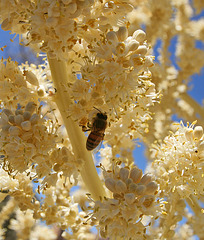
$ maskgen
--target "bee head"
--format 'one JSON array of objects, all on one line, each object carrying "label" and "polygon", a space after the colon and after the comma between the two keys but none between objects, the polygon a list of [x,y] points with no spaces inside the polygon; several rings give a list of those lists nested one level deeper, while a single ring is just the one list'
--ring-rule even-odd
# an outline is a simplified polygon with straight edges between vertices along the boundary
[{"label": "bee head", "polygon": [[101,119],[107,120],[107,116],[106,113],[99,112],[98,114],[97,112],[97,117]]}]

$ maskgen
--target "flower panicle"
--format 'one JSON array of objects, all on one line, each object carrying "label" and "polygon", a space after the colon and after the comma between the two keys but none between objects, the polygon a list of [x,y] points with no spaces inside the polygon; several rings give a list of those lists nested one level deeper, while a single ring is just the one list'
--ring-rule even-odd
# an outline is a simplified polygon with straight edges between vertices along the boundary
[{"label": "flower panicle", "polygon": [[153,179],[153,175],[147,174],[143,175],[141,170],[135,166],[130,167],[122,167],[117,165],[110,171],[106,171],[104,167],[100,165],[101,169],[102,169],[105,181],[105,185],[110,192],[112,193],[112,197],[106,197],[100,201],[96,201],[93,208],[93,214],[90,218],[94,221],[100,221],[100,232],[102,237],[125,237],[134,239],[137,237],[143,237],[146,227],[143,222],[143,216],[151,216],[156,219],[159,209],[161,208],[157,206],[156,198],[158,190],[158,185]]}]

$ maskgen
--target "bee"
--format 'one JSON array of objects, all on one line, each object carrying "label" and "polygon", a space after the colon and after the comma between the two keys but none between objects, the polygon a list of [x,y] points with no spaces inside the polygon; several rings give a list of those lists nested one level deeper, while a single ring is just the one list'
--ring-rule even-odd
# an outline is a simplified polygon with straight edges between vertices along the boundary
[{"label": "bee", "polygon": [[107,126],[107,114],[102,112],[98,109],[94,107],[95,109],[99,111],[93,119],[91,125],[88,124],[89,129],[85,129],[82,131],[91,131],[87,139],[86,145],[86,149],[89,151],[90,151],[96,148],[102,141],[105,135],[104,133]]}]

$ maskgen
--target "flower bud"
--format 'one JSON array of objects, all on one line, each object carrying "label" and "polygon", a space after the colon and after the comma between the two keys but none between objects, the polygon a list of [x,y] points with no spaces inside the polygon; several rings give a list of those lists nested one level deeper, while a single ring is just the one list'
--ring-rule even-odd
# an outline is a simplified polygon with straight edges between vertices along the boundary
[{"label": "flower bud", "polygon": [[135,52],[137,54],[145,55],[147,52],[147,47],[144,45],[140,45]]},{"label": "flower bud", "polygon": [[135,193],[138,195],[143,195],[144,194],[146,190],[146,186],[144,185],[139,185],[136,190]]},{"label": "flower bud", "polygon": [[111,192],[115,192],[116,191],[115,184],[116,186],[115,180],[111,178],[107,178],[105,181],[105,185]]},{"label": "flower bud", "polygon": [[127,190],[127,186],[126,185],[122,180],[118,180],[116,183],[115,188],[117,192],[123,192],[123,193]]},{"label": "flower bud", "polygon": [[23,116],[19,114],[19,115],[14,116],[14,120],[16,125],[19,126],[20,126],[23,121],[24,121]]},{"label": "flower bud", "polygon": [[126,27],[120,27],[118,31],[116,33],[119,41],[121,41],[121,42],[125,40],[128,36],[128,31]]},{"label": "flower bud", "polygon": [[131,169],[130,173],[130,177],[133,181],[133,182],[137,183],[141,181],[140,180],[142,176],[142,170],[137,168],[132,168],[134,169]]},{"label": "flower bud", "polygon": [[154,196],[149,195],[145,195],[147,196],[142,197],[139,202],[141,203],[139,204],[141,204],[146,208],[150,207],[154,201],[155,200]]},{"label": "flower bud", "polygon": [[113,42],[114,43],[118,42],[118,39],[116,33],[113,31],[109,31],[111,32],[108,32],[106,36],[107,40]]},{"label": "flower bud", "polygon": [[21,126],[24,131],[29,131],[31,128],[31,122],[29,121],[25,121],[21,123]]},{"label": "flower bud", "polygon": [[44,95],[44,90],[41,88],[40,87],[37,91],[37,93],[39,97],[43,97]]},{"label": "flower bud", "polygon": [[149,181],[150,183],[152,179],[152,175],[150,174],[147,174],[143,175],[143,176],[140,181],[140,183],[145,185],[149,183]]},{"label": "flower bud", "polygon": [[146,38],[146,33],[142,30],[136,30],[133,34],[133,38],[139,42],[142,43]]},{"label": "flower bud", "polygon": [[8,18],[6,18],[1,24],[1,26],[2,30],[6,31],[11,30],[12,25],[11,20],[10,22]]},{"label": "flower bud", "polygon": [[18,136],[20,133],[20,129],[16,126],[10,126],[9,131],[10,135],[13,136]]},{"label": "flower bud", "polygon": [[193,129],[191,128],[187,128],[185,132],[185,136],[188,141],[192,141],[193,139]]},{"label": "flower bud", "polygon": [[139,45],[139,42],[133,39],[133,40],[129,42],[127,46],[130,52],[131,51],[136,51],[134,50],[138,49]]},{"label": "flower bud", "polygon": [[145,194],[146,194],[150,195],[155,193],[157,191],[158,187],[158,186],[155,182],[151,181],[153,182],[149,182],[146,186],[146,189]]},{"label": "flower bud", "polygon": [[127,178],[125,182],[127,187],[132,183],[133,183],[133,180],[130,178],[128,178],[128,180]]},{"label": "flower bud", "polygon": [[53,168],[53,170],[57,172],[60,171],[61,165],[58,163],[56,163]]},{"label": "flower bud", "polygon": [[1,127],[8,123],[8,119],[9,119],[7,115],[4,113],[2,113],[0,117],[0,127]]},{"label": "flower bud", "polygon": [[[68,11],[71,15],[72,14],[76,13],[77,9],[77,5],[76,2],[71,2],[70,0],[70,2],[66,7],[67,13]],[[80,1],[78,4],[80,3],[81,5],[83,1]]]},{"label": "flower bud", "polygon": [[16,115],[23,115],[23,110],[21,109],[16,109],[15,114]]},{"label": "flower bud", "polygon": [[8,124],[4,125],[2,127],[2,132],[0,133],[7,133],[9,130],[11,126]]},{"label": "flower bud", "polygon": [[196,126],[193,131],[194,139],[197,140],[201,139],[203,135],[203,130],[202,126]]},{"label": "flower bud", "polygon": [[3,109],[3,111],[2,112],[6,114],[8,116],[13,115],[12,111],[8,109]]},{"label": "flower bud", "polygon": [[39,86],[39,84],[38,80],[36,76],[33,72],[29,71],[24,71],[24,76],[26,77],[26,81],[35,86]]},{"label": "flower bud", "polygon": [[125,168],[121,168],[119,174],[120,179],[125,182],[128,178],[129,174],[129,169]]},{"label": "flower bud", "polygon": [[31,113],[27,111],[26,110],[23,114],[24,121],[29,120],[31,117]]},{"label": "flower bud", "polygon": [[67,148],[63,146],[61,149],[62,155],[68,155],[68,149]]},{"label": "flower bud", "polygon": [[124,195],[125,200],[127,204],[132,204],[135,200],[135,195],[132,193],[128,193]]},{"label": "flower bud", "polygon": [[175,234],[175,231],[174,230],[170,230],[166,233],[165,234],[165,238],[168,239],[172,239]]},{"label": "flower bud", "polygon": [[30,119],[31,124],[33,125],[37,123],[39,118],[40,117],[36,114],[33,114]]},{"label": "flower bud", "polygon": [[200,152],[204,151],[204,141],[202,141],[198,146],[198,151]]},{"label": "flower bud", "polygon": [[8,119],[8,121],[12,124],[16,123],[15,122],[14,115],[10,115]]},{"label": "flower bud", "polygon": [[62,162],[67,163],[68,163],[69,159],[68,156],[64,156],[63,158],[62,156]]},{"label": "flower bud", "polygon": [[27,87],[27,84],[23,76],[21,75],[23,74],[16,74],[15,77],[15,86],[16,84],[19,88],[24,87],[28,88]]},{"label": "flower bud", "polygon": [[130,192],[135,193],[136,193],[136,190],[138,186],[139,185],[135,183],[131,183],[128,188]]},{"label": "flower bud", "polygon": [[30,102],[26,105],[25,110],[26,111],[30,111],[28,112],[33,113],[36,107],[36,104],[34,102]]}]

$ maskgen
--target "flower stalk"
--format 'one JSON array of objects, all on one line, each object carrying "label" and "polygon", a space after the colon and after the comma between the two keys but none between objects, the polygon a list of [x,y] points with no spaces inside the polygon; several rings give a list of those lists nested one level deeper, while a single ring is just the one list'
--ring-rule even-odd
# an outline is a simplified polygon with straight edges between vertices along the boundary
[{"label": "flower stalk", "polygon": [[202,119],[204,119],[204,112],[203,107],[198,104],[196,100],[193,99],[190,95],[186,93],[181,93],[183,94],[180,94],[181,99],[187,102],[194,110],[197,114],[199,114]]},{"label": "flower stalk", "polygon": [[67,116],[67,111],[71,102],[70,96],[66,90],[66,88],[69,78],[66,62],[55,59],[48,58],[50,68],[54,85],[57,90],[55,100],[62,117],[65,126],[73,149],[74,154],[77,159],[83,159],[85,163],[83,168],[80,173],[85,184],[88,190],[91,194],[94,199],[97,200],[101,197],[105,196],[105,192],[101,181],[97,173],[93,160],[91,152],[87,151],[85,146],[86,138],[84,134],[80,128],[77,124],[72,118]]},{"label": "flower stalk", "polygon": [[199,204],[197,199],[191,194],[187,199],[186,197],[186,200],[188,204],[191,208],[192,210],[195,214],[196,215],[201,214],[201,208]]}]

